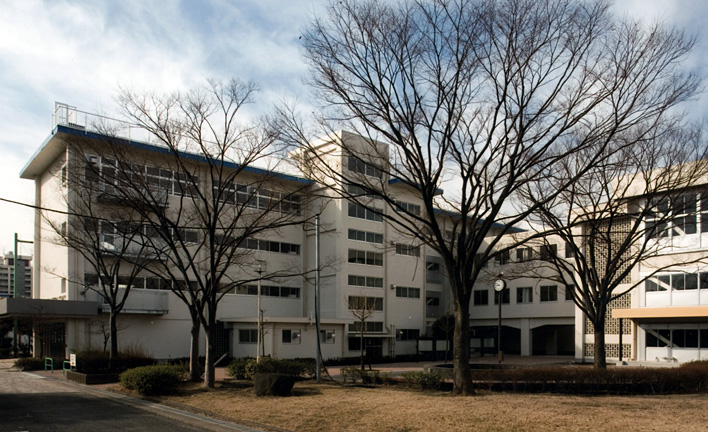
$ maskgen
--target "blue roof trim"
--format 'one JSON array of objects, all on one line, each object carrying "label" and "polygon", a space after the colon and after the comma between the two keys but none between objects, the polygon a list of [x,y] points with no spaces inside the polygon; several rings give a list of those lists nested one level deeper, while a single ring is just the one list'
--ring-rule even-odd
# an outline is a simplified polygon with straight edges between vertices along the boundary
[{"label": "blue roof trim", "polygon": [[[163,154],[172,154],[173,152],[167,148],[141,142],[129,140],[122,138],[110,137],[106,135],[94,132],[85,131],[60,125],[57,125],[51,136],[45,141],[40,149],[35,153],[30,161],[36,157],[46,145],[54,134],[60,133],[64,133],[69,135],[80,136],[103,141],[110,139],[117,141],[120,145],[125,145],[140,149]],[[268,175],[283,180],[306,184],[313,184],[314,181],[304,178],[292,175],[250,166],[246,166],[241,169],[246,172],[263,175]],[[207,163],[209,159],[201,155],[179,151],[178,155],[187,159],[203,163]],[[232,162],[224,161],[223,165],[230,168],[239,169],[240,165]]]},{"label": "blue roof trim", "polygon": [[[526,230],[503,224],[496,222],[494,222],[492,226],[496,228],[508,228],[510,232],[525,232]],[[447,215],[454,216],[459,216],[459,213],[447,210],[439,209],[435,209],[435,212]],[[478,219],[482,222],[486,219]]]}]

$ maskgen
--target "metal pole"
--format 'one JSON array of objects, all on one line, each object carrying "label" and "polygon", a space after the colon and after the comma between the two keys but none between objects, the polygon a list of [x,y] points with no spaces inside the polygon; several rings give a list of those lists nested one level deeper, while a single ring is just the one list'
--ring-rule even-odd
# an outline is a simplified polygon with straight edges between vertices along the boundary
[{"label": "metal pole", "polygon": [[[17,258],[18,248],[18,236],[16,232],[14,235],[14,244],[13,267],[13,298],[18,298],[18,279],[17,275],[18,271],[18,262]],[[13,336],[13,350],[15,357],[19,357],[18,348],[18,340],[17,336],[19,328],[17,318],[14,319]]]},{"label": "metal pole", "polygon": [[316,371],[316,381],[319,385],[321,382],[321,370],[322,364],[320,322],[320,216],[318,213],[315,218],[316,235],[315,240],[316,265],[315,282],[315,312],[317,340]]},{"label": "metal pole", "polygon": [[622,363],[623,352],[622,339],[622,329],[623,319],[619,317],[619,363]]},{"label": "metal pole", "polygon": [[502,362],[501,339],[501,331],[502,309],[502,303],[503,291],[497,292],[498,298],[498,330],[497,334],[498,362],[500,363]]},{"label": "metal pole", "polygon": [[261,348],[263,344],[262,335],[262,321],[261,298],[261,286],[262,268],[260,263],[257,271],[259,276],[257,286],[257,352],[256,359],[258,364],[260,362],[261,352]]}]

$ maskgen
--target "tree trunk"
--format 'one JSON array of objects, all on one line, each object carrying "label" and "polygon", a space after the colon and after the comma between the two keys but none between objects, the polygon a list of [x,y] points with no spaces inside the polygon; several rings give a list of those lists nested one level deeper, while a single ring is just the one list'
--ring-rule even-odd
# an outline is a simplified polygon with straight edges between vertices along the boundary
[{"label": "tree trunk", "polygon": [[110,347],[109,354],[109,371],[114,371],[117,366],[118,357],[117,324],[117,313],[113,310],[111,310],[109,316]]},{"label": "tree trunk", "polygon": [[365,322],[361,321],[362,327],[362,329],[360,333],[360,369],[363,371],[365,368],[364,353],[364,342],[365,326]]},{"label": "tree trunk", "polygon": [[599,369],[606,369],[606,355],[605,336],[604,319],[602,319],[600,323],[593,323],[594,329],[594,368]]},{"label": "tree trunk", "polygon": [[214,347],[213,348],[215,321],[215,310],[209,310],[208,325],[205,330],[206,340],[205,367],[205,376],[204,383],[207,388],[214,388],[215,384]]},{"label": "tree trunk", "polygon": [[[469,360],[470,360],[470,350],[469,309],[469,296],[460,296],[456,302],[454,314],[455,316],[455,326],[453,336],[453,346],[454,350],[453,357],[454,378],[453,379],[453,393],[459,395],[470,395],[475,393],[472,384]],[[465,301],[464,297],[467,297]]]},{"label": "tree trunk", "polygon": [[201,375],[201,370],[199,364],[199,340],[201,325],[198,318],[192,317],[192,321],[190,347],[190,377],[191,381],[196,382],[200,381]]}]

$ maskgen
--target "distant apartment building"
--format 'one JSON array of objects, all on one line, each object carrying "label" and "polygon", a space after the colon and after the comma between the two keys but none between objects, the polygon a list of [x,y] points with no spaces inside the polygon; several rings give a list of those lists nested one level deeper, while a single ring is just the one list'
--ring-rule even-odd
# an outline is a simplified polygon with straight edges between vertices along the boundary
[{"label": "distant apartment building", "polygon": [[[0,265],[0,297],[14,297],[15,288],[14,287],[15,280],[14,275],[14,264],[15,259],[13,253],[10,252],[5,254]],[[18,273],[18,297],[32,297],[32,269],[31,265],[32,257],[28,256],[19,255],[17,261]]]}]

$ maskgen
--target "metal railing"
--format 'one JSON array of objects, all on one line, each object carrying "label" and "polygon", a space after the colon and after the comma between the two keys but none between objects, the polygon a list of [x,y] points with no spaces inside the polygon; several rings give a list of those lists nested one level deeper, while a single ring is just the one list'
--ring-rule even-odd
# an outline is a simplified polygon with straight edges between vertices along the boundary
[{"label": "metal railing", "polygon": [[98,133],[125,139],[153,144],[157,144],[154,138],[146,130],[135,124],[112,118],[78,110],[74,107],[64,103],[55,102],[55,110],[52,116],[52,126],[53,128],[59,125],[79,130]]}]

